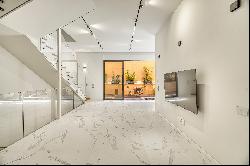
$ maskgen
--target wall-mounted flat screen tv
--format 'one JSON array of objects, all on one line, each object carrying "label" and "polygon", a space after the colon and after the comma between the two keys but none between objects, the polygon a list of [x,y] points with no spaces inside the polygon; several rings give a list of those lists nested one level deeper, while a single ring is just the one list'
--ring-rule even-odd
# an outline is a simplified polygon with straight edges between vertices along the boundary
[{"label": "wall-mounted flat screen tv", "polygon": [[196,69],[191,69],[193,70],[188,70],[176,72],[168,73],[164,75],[164,81],[165,97],[166,101],[181,107],[194,113],[194,114],[198,114],[197,95],[197,86],[196,73]]}]

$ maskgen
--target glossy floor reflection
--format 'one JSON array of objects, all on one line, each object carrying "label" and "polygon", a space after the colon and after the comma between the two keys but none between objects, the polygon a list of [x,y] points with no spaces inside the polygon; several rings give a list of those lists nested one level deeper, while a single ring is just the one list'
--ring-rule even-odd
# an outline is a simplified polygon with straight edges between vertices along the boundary
[{"label": "glossy floor reflection", "polygon": [[4,150],[0,152],[0,164],[92,164],[183,164],[216,164],[212,160],[195,148],[193,144],[186,140],[173,128],[168,124],[166,120],[158,115],[154,110],[154,101],[105,101],[103,102],[92,102],[86,104],[66,115],[60,120],[53,122]]}]

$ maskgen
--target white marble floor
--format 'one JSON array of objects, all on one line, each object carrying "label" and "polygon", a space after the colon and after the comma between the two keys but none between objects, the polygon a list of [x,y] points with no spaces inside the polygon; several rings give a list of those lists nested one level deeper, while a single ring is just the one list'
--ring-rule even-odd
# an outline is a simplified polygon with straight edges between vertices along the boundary
[{"label": "white marble floor", "polygon": [[18,165],[19,164],[57,164],[68,165],[72,164],[76,165],[81,164],[86,165],[107,164],[111,165],[118,164],[133,164],[137,165],[158,164],[170,165],[173,164],[215,164],[213,160],[203,154],[198,150],[188,141],[183,137],[162,118],[154,111],[154,102],[150,101],[106,101],[102,102],[91,102],[86,104],[66,115],[59,120],[55,121],[0,152],[0,164]]}]

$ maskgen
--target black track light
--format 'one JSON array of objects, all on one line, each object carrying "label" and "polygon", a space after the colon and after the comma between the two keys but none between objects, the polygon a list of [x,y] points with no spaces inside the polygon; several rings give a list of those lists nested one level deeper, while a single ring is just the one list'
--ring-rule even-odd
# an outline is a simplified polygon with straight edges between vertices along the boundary
[{"label": "black track light", "polygon": [[142,8],[144,7],[143,2],[145,0],[140,0],[139,7],[138,8],[136,17],[134,23],[134,28],[132,34],[132,35],[130,43],[130,47],[129,51],[133,50],[132,49],[132,45],[134,41],[134,35],[136,30],[137,24],[139,20],[139,15]]}]

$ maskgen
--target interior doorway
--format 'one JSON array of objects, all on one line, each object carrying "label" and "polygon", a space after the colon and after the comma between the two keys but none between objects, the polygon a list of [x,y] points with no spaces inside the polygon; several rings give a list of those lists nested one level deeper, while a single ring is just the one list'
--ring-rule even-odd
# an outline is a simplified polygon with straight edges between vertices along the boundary
[{"label": "interior doorway", "polygon": [[154,100],[155,96],[155,61],[104,61],[104,100]]}]

